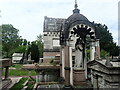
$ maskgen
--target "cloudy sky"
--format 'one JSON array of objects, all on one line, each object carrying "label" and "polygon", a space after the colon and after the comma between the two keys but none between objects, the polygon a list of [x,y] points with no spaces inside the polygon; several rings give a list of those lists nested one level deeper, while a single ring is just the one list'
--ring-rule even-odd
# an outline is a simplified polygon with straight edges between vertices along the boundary
[{"label": "cloudy sky", "polygon": [[[36,36],[43,33],[43,26],[44,16],[52,17],[57,18],[65,18],[69,17],[72,13],[72,11],[74,8],[74,0],[0,0],[0,11],[1,9],[0,15],[1,15],[0,19],[0,23],[3,24],[11,24],[16,28],[20,30],[19,34],[24,38],[30,41],[32,41],[36,39]],[[114,41],[117,42],[118,40],[118,1],[120,0],[77,0],[78,4],[78,8],[80,9],[80,13],[87,17],[90,21],[94,21],[97,23],[107,24],[108,28],[112,34],[113,38],[114,36]]]}]

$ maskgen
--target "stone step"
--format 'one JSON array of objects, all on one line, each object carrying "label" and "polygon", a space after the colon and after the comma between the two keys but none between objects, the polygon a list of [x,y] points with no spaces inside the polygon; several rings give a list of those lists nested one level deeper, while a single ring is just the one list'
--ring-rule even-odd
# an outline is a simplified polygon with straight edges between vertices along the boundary
[{"label": "stone step", "polygon": [[13,80],[9,79],[7,80],[3,80],[2,83],[2,90],[7,90],[10,85],[11,85],[12,81]]}]

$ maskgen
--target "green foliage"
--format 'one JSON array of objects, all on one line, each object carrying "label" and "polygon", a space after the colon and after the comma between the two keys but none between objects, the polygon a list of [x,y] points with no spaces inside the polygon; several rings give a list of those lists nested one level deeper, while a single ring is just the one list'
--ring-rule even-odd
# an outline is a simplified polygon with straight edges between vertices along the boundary
[{"label": "green foliage", "polygon": [[23,46],[26,46],[27,44],[27,40],[25,38],[23,41]]},{"label": "green foliage", "polygon": [[2,47],[2,49],[3,58],[6,57],[7,57],[11,58],[13,53],[17,52],[20,53],[25,53],[26,47],[28,43],[26,39],[22,39],[20,35],[19,37],[19,30],[15,28],[10,24],[4,24],[0,26],[0,30],[2,33],[2,46],[1,45],[0,47]]},{"label": "green foliage", "polygon": [[54,59],[52,57],[49,63],[52,65],[57,65],[54,61]]},{"label": "green foliage", "polygon": [[88,49],[86,50],[87,56],[87,60],[91,59],[90,58],[90,49]]},{"label": "green foliage", "polygon": [[[16,68],[14,69],[9,69],[9,76],[28,76],[29,75],[29,71],[27,70],[20,69],[22,68],[22,64],[14,64],[10,67]],[[36,73],[33,69],[31,72],[32,77],[33,76],[37,74]],[[5,75],[5,72],[2,72],[3,75]]]},{"label": "green foliage", "polygon": [[33,82],[30,78],[29,81],[27,85],[28,86],[26,90],[33,90],[33,89],[35,82]]},{"label": "green foliage", "polygon": [[26,49],[26,46],[20,46],[14,50],[16,51],[14,52],[21,53],[25,53]]},{"label": "green foliage", "polygon": [[54,62],[54,59],[51,59],[50,62],[50,64],[55,66],[56,65],[58,64]]},{"label": "green foliage", "polygon": [[2,56],[2,44],[0,44],[0,56]]},{"label": "green foliage", "polygon": [[51,59],[50,61],[51,65],[53,63],[53,59]]},{"label": "green foliage", "polygon": [[32,42],[31,47],[31,59],[34,60],[35,60],[36,64],[39,60],[39,52],[38,45],[34,42]]},{"label": "green foliage", "polygon": [[41,35],[37,36],[36,44],[38,45],[39,50],[39,54],[42,59],[43,55],[43,36],[40,34]]},{"label": "green foliage", "polygon": [[15,28],[10,24],[3,24],[2,27],[2,31],[1,29],[2,33],[2,41],[3,49],[2,47],[3,53],[4,54],[6,54],[6,57],[9,57],[9,52],[13,49],[17,48],[19,45],[20,36],[18,34],[19,30]]},{"label": "green foliage", "polygon": [[[23,85],[28,78],[21,78],[19,82],[15,84],[14,85],[11,89],[10,87],[10,90],[23,90],[21,89],[25,86]],[[29,78],[27,85],[26,84],[27,88],[26,90],[33,90],[33,89],[35,82],[34,82],[30,79]]]},{"label": "green foliage", "polygon": [[37,37],[37,41],[42,42],[43,41],[43,37],[40,33]]},{"label": "green foliage", "polygon": [[17,69],[21,69],[22,68],[22,64],[14,64],[10,67],[13,67]]},{"label": "green foliage", "polygon": [[15,89],[20,90],[24,87],[23,84],[28,78],[21,78],[19,82],[15,84],[14,85],[14,86],[9,89],[12,90],[17,90]]},{"label": "green foliage", "polygon": [[13,49],[10,51],[9,52],[8,57],[12,57],[13,53],[25,53],[26,51],[26,46],[21,46],[23,45],[16,47],[18,48]]},{"label": "green foliage", "polygon": [[37,43],[36,45],[36,41],[34,41],[30,43],[32,44],[30,46],[29,44],[27,51],[27,55],[31,54],[31,60],[35,60],[33,61],[37,63],[38,61],[39,63],[39,49]]},{"label": "green foliage", "polygon": [[[9,76],[28,76],[29,75],[29,71],[27,70],[26,70],[18,69],[20,70],[16,69],[10,69],[9,72]],[[33,71],[31,71],[31,75],[36,75],[36,73],[33,69]]]},{"label": "green foliage", "polygon": [[101,50],[100,54],[102,58],[106,58],[106,57],[110,56],[110,54],[104,50]]},{"label": "green foliage", "polygon": [[110,48],[109,52],[110,50],[110,55],[114,56],[118,56],[119,54],[119,47],[114,43],[110,45],[112,46],[108,47]]},{"label": "green foliage", "polygon": [[100,40],[100,44],[101,50],[103,50],[107,52],[112,56],[118,56],[119,52],[118,47],[116,44],[116,43],[113,42],[113,38],[111,33],[109,31],[107,26],[105,25],[100,24],[96,24],[96,27],[97,29],[100,33],[100,38],[101,36]]}]

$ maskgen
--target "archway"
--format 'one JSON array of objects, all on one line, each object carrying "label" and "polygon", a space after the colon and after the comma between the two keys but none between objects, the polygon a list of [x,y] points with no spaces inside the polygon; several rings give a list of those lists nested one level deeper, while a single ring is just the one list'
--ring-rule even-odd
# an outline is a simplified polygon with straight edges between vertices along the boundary
[{"label": "archway", "polygon": [[[61,53],[61,58],[62,66],[61,64],[62,70],[62,77],[65,78],[65,85],[68,87],[70,87],[70,85],[80,84],[80,80],[81,81],[79,77],[81,72],[83,77],[85,79],[87,79],[87,69],[86,52],[86,46],[89,42],[90,46],[90,60],[94,60],[97,55],[97,53],[99,57],[100,55],[98,54],[100,48],[99,47],[99,40],[98,31],[96,29],[96,25],[95,27],[94,23],[90,22],[86,17],[79,13],[79,8],[78,10],[75,4],[75,9],[73,10],[73,14],[69,17],[66,20],[64,24],[61,28],[60,35]],[[72,60],[73,62],[72,57],[74,53],[75,55],[75,65],[73,65]],[[75,72],[75,76],[74,74]]]}]

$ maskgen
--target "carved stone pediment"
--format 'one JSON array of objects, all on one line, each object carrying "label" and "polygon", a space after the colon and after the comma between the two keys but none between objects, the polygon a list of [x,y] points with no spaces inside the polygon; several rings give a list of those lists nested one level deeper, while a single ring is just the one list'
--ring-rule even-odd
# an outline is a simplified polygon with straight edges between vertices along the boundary
[{"label": "carved stone pediment", "polygon": [[96,60],[92,60],[94,61],[90,61],[87,63],[88,67],[89,68],[93,70],[97,71],[108,74],[118,74],[119,73],[120,75],[119,71],[120,73],[120,67],[116,67],[110,66],[105,65],[105,63],[100,63],[103,61]]}]

